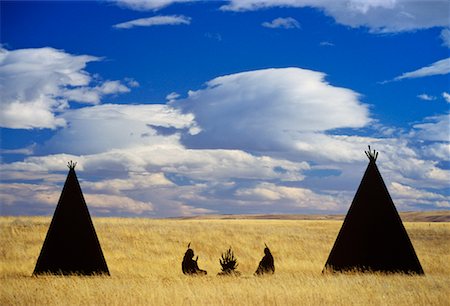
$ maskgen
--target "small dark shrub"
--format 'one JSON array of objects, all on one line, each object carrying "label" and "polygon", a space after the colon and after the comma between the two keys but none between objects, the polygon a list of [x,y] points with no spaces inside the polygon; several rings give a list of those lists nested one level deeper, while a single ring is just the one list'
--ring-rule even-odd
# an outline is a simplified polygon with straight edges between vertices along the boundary
[{"label": "small dark shrub", "polygon": [[220,275],[232,275],[236,276],[240,275],[240,272],[235,269],[238,267],[237,258],[235,257],[231,247],[226,251],[226,252],[222,254],[220,259],[219,260],[221,267],[222,271],[217,274]]}]

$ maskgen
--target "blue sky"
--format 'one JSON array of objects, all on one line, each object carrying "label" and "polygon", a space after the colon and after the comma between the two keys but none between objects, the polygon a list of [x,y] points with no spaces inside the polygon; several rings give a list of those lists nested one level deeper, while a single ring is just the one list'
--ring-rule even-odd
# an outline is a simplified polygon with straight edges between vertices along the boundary
[{"label": "blue sky", "polygon": [[364,150],[370,145],[380,152],[378,164],[398,210],[422,210],[449,209],[450,154],[449,87],[450,57],[449,1],[357,0],[338,1],[280,0],[182,1],[162,0],[156,1],[121,0],[117,1],[26,1],[2,1],[0,71],[2,106],[0,110],[1,142],[0,189],[1,213],[5,215],[48,215],[53,212],[67,173],[67,161],[78,161],[77,172],[91,212],[100,216],[173,216],[212,213],[344,213],[349,206],[367,164]]}]

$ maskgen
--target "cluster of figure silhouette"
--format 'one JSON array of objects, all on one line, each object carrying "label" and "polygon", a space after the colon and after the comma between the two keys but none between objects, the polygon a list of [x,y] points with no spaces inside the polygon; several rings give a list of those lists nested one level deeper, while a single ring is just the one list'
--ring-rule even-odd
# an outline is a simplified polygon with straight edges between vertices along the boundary
[{"label": "cluster of figure silhouette", "polygon": [[[235,269],[238,267],[237,259],[234,255],[231,246],[227,251],[222,254],[219,260],[221,267],[221,272],[218,273],[219,276],[239,276],[241,273]],[[190,242],[188,248],[184,255],[182,263],[182,272],[186,275],[206,275],[207,271],[203,270],[198,267],[198,255],[194,260],[194,251],[190,247]],[[254,274],[260,276],[266,274],[272,274],[275,272],[274,259],[268,246],[265,244],[264,255],[259,264]]]}]

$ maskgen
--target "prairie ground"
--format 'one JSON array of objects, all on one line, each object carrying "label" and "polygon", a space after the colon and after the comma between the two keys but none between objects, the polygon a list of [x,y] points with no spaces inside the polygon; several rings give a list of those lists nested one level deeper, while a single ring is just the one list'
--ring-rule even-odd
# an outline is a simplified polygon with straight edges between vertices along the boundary
[{"label": "prairie ground", "polygon": [[[408,222],[404,223],[425,272],[425,276],[370,274],[353,273],[325,275],[321,272],[342,223],[336,220],[196,220],[167,220],[119,218],[97,218],[93,219],[111,275],[90,277],[31,276],[51,219],[44,217],[0,217],[0,305],[50,305],[59,304],[82,305],[90,304],[101,305],[294,305],[450,305],[450,222]],[[200,268],[208,270],[208,275],[203,277],[187,277],[181,273],[181,261],[189,241],[197,256]],[[240,277],[216,277],[220,270],[219,257],[230,245],[233,249],[239,264]],[[268,244],[275,258],[276,274],[269,277],[254,277],[253,273],[263,255],[264,241]]]}]

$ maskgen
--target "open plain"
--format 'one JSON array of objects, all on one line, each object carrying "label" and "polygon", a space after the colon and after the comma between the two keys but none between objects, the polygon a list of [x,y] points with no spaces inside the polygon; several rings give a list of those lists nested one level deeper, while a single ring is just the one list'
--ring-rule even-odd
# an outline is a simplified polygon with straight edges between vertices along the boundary
[{"label": "open plain", "polygon": [[[450,305],[450,222],[403,222],[406,228],[425,272],[425,276],[348,273],[344,274],[322,274],[322,269],[341,226],[342,220],[300,220],[232,218],[194,219],[159,219],[97,218],[93,220],[111,275],[90,277],[31,276],[50,222],[50,217],[0,217],[1,248],[0,259],[0,305],[50,305],[59,304],[82,305],[266,305],[381,305]],[[181,261],[189,241],[197,256],[200,268],[208,270],[208,275],[203,277],[186,277],[181,272]],[[218,277],[220,256],[230,245],[233,249],[239,264],[240,277]],[[252,276],[263,254],[264,242],[268,244],[275,259],[276,272],[274,276],[258,277]]]}]

